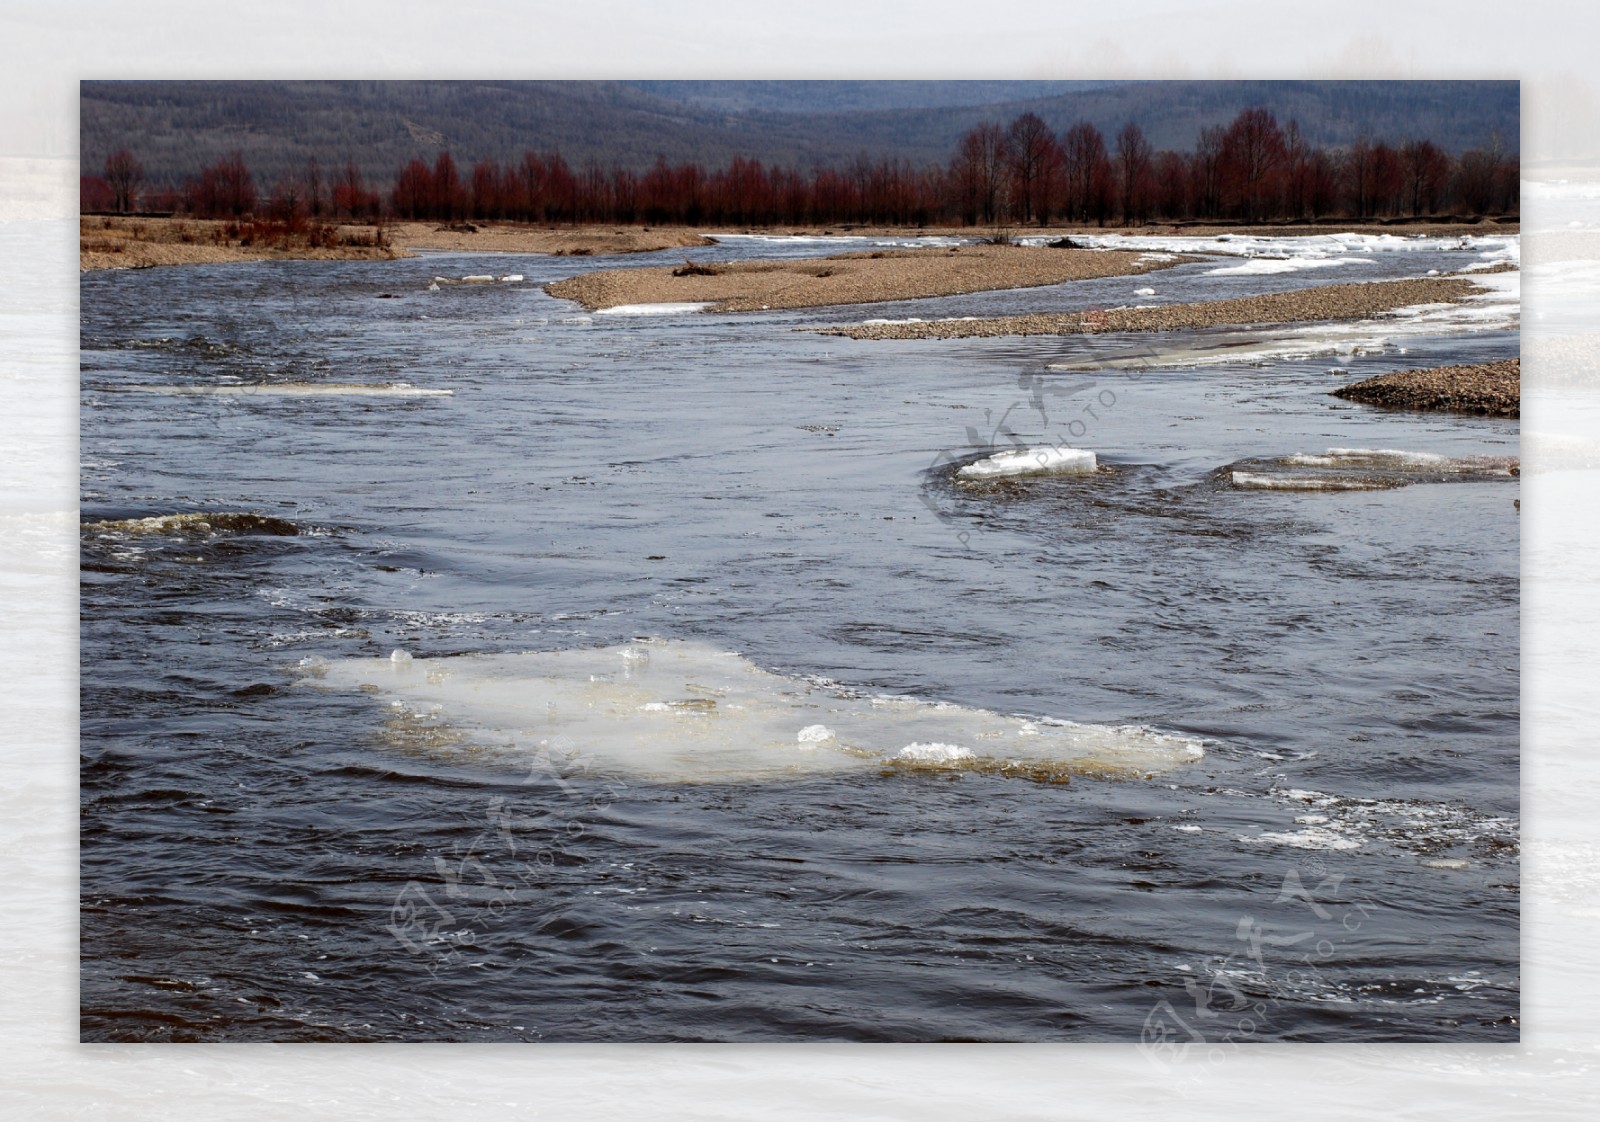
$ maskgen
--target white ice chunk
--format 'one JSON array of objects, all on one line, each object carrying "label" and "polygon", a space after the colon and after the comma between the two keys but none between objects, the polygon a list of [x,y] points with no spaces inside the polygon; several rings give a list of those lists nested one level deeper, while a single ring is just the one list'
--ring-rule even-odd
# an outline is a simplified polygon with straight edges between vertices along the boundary
[{"label": "white ice chunk", "polygon": [[1092,451],[1054,446],[1042,446],[1031,448],[1002,451],[964,466],[957,472],[958,478],[970,480],[1017,476],[1054,474],[1067,475],[1093,475],[1097,469],[1096,455]]},{"label": "white ice chunk", "polygon": [[1252,258],[1241,265],[1220,267],[1207,270],[1205,275],[1213,276],[1273,275],[1346,265],[1370,265],[1374,263],[1370,258],[1347,257],[1325,258],[1310,256],[1276,258],[1272,257]]},{"label": "white ice chunk", "polygon": [[650,316],[683,314],[700,312],[711,306],[711,302],[669,302],[667,303],[646,303],[621,305],[597,310],[594,315],[619,316]]},{"label": "white ice chunk", "polygon": [[894,759],[927,764],[944,764],[972,760],[977,756],[973,751],[962,746],[936,742],[924,743],[919,742],[906,745],[899,750]]},{"label": "white ice chunk", "polygon": [[[553,750],[587,775],[624,775],[671,782],[762,780],[841,772],[873,774],[890,762],[950,763],[1007,774],[1016,766],[1092,770],[1098,775],[1147,775],[1190,764],[1203,754],[1197,739],[1136,727],[1081,724],[1045,717],[1028,718],[908,696],[867,698],[827,683],[768,672],[737,654],[691,641],[637,640],[623,647],[426,659],[346,659],[329,661],[323,675],[306,674],[318,688],[373,693],[458,734],[460,741],[481,747],[486,759],[525,769],[530,758],[549,761]],[[630,664],[632,674],[618,673],[624,650],[648,649],[649,661]]]},{"label": "white ice chunk", "polygon": [[1388,482],[1370,479],[1315,477],[1236,471],[1231,472],[1231,481],[1234,487],[1255,490],[1311,491],[1360,491],[1381,490],[1394,486]]}]

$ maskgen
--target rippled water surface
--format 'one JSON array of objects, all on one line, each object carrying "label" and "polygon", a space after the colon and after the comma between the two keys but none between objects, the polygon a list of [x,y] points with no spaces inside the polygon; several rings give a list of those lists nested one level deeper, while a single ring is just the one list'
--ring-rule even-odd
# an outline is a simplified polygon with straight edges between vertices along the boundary
[{"label": "rippled water surface", "polygon": [[[1191,363],[1210,335],[872,343],[806,332],[822,324],[1202,299],[1449,270],[1484,259],[1483,245],[1389,254],[1303,273],[1214,273],[1216,260],[1126,279],[872,307],[747,315],[591,316],[537,288],[584,267],[677,261],[682,252],[609,261],[439,255],[388,263],[268,263],[89,275],[82,283],[82,1013],[88,1040],[1339,1040],[1507,1041],[1517,1038],[1518,478],[1516,421],[1381,411],[1328,397],[1335,385],[1388,370],[1516,354],[1515,323],[1449,323],[1432,334],[1376,324],[1360,343]],[[1094,450],[1094,473],[965,481],[959,466],[1018,443]],[[1016,767],[1015,738],[1080,722],[1115,742],[1049,767]],[[687,651],[700,660],[641,705],[623,651]],[[1261,472],[1376,480],[1382,486],[1322,489],[1247,486]],[[701,729],[765,762],[754,772],[693,757]],[[695,258],[814,253],[815,244],[738,241]],[[1329,448],[1431,454],[1412,463],[1327,461]],[[523,273],[523,283],[428,288],[433,276]],[[854,746],[851,720],[911,707],[916,727],[878,723]],[[667,770],[638,763],[667,740],[690,753]],[[839,768],[812,767],[819,752],[866,751]],[[732,691],[729,651],[760,687]],[[1204,753],[1137,756],[1150,739]],[[468,670],[497,667],[492,700]]]}]

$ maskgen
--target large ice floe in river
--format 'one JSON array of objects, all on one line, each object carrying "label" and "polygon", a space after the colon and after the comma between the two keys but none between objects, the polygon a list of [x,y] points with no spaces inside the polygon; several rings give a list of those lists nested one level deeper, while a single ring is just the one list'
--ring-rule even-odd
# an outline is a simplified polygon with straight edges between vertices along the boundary
[{"label": "large ice floe in river", "polygon": [[1416,483],[1463,482],[1514,478],[1520,474],[1519,457],[1491,455],[1457,456],[1399,450],[1332,448],[1321,454],[1298,453],[1279,458],[1242,460],[1218,470],[1220,475],[1235,489],[1276,491],[1362,491],[1385,490]]},{"label": "large ice floe in river", "polygon": [[468,746],[504,759],[506,765],[593,776],[622,776],[669,782],[721,782],[797,778],[818,774],[936,769],[988,772],[1059,783],[1074,774],[1132,778],[1157,774],[1199,760],[1204,752],[1196,739],[1135,726],[1115,727],[1012,715],[912,697],[859,694],[835,683],[774,674],[735,653],[699,642],[652,639],[604,648],[533,653],[415,658],[400,650],[388,657],[305,662],[306,680],[326,688],[373,693],[387,701],[386,731],[396,747]]},{"label": "large ice floe in river", "polygon": [[1096,454],[1091,451],[1057,446],[1041,446],[999,451],[963,466],[956,473],[957,479],[965,481],[976,481],[1010,477],[1041,475],[1093,475],[1097,470]]}]

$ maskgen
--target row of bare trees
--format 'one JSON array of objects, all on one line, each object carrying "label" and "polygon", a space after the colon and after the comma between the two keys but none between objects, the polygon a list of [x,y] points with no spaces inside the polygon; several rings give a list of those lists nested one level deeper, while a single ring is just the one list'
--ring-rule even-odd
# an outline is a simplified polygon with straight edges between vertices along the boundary
[{"label": "row of bare trees", "polygon": [[201,217],[240,217],[263,210],[278,219],[504,220],[534,222],[779,225],[865,223],[908,225],[950,222],[978,225],[1070,223],[1138,225],[1154,221],[1210,220],[1261,221],[1505,213],[1518,209],[1518,165],[1495,141],[1454,158],[1431,140],[1415,139],[1398,144],[1363,137],[1337,150],[1310,145],[1292,120],[1282,127],[1268,109],[1251,107],[1225,126],[1205,127],[1191,151],[1155,150],[1137,123],[1124,124],[1109,144],[1096,126],[1080,120],[1058,136],[1036,113],[980,125],[964,134],[949,165],[914,166],[903,160],[859,157],[843,168],[823,167],[807,172],[740,158],[710,172],[699,164],[658,162],[645,172],[591,163],[574,169],[556,152],[530,152],[511,164],[484,159],[463,170],[448,151],[404,165],[386,196],[368,187],[354,161],[328,176],[314,158],[300,173],[282,176],[263,199],[238,152],[204,168],[182,187],[140,192],[144,173],[126,148],[107,158],[103,177],[84,177],[84,210],[179,210]]},{"label": "row of bare trees", "polygon": [[318,160],[310,159],[302,173],[282,176],[265,196],[259,194],[253,175],[238,151],[204,168],[180,188],[165,186],[142,190],[145,172],[136,157],[125,147],[106,158],[103,176],[83,176],[80,183],[80,207],[85,211],[130,213],[138,209],[159,213],[183,212],[202,218],[238,218],[261,214],[291,222],[302,219],[367,219],[381,217],[386,208],[381,194],[367,187],[358,165],[351,161],[331,176],[325,174]]},{"label": "row of bare trees", "polygon": [[1347,217],[1362,218],[1432,215],[1447,210],[1476,214],[1513,212],[1518,207],[1518,165],[1494,143],[1453,157],[1429,139],[1410,140],[1398,145],[1363,137],[1339,151],[1310,146],[1293,120],[1281,128],[1270,110],[1255,108],[1242,111],[1229,125],[1204,128],[1192,152],[1155,151],[1137,123],[1123,125],[1109,146],[1098,129],[1087,121],[1074,124],[1057,138],[1039,116],[1025,112],[1006,127],[989,122],[966,133],[947,173],[959,219],[967,224],[1064,222],[1137,225],[1154,220],[1217,219],[1249,222]]}]

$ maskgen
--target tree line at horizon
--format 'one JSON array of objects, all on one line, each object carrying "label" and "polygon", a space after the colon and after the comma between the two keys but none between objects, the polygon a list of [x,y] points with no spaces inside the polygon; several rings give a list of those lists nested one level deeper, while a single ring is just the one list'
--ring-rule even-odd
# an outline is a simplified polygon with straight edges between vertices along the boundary
[{"label": "tree line at horizon", "polygon": [[354,160],[327,172],[315,158],[262,193],[239,152],[201,169],[182,184],[146,188],[138,158],[125,147],[107,158],[102,175],[81,177],[83,211],[182,213],[198,218],[268,217],[283,222],[416,220],[768,226],[857,223],[894,225],[1123,224],[1196,220],[1279,221],[1505,214],[1519,208],[1519,164],[1495,139],[1454,157],[1430,139],[1361,139],[1337,149],[1308,145],[1294,120],[1281,127],[1268,108],[1243,109],[1229,125],[1205,127],[1191,151],[1153,150],[1139,125],[1129,122],[1109,142],[1095,125],[1081,120],[1057,136],[1036,113],[977,126],[965,133],[948,163],[917,167],[902,159],[857,158],[844,167],[819,167],[808,172],[738,157],[711,171],[698,164],[658,162],[644,173],[592,161],[574,169],[557,151],[528,152],[516,163],[483,160],[463,169],[446,149],[431,162],[413,157],[384,192],[368,184]]}]

